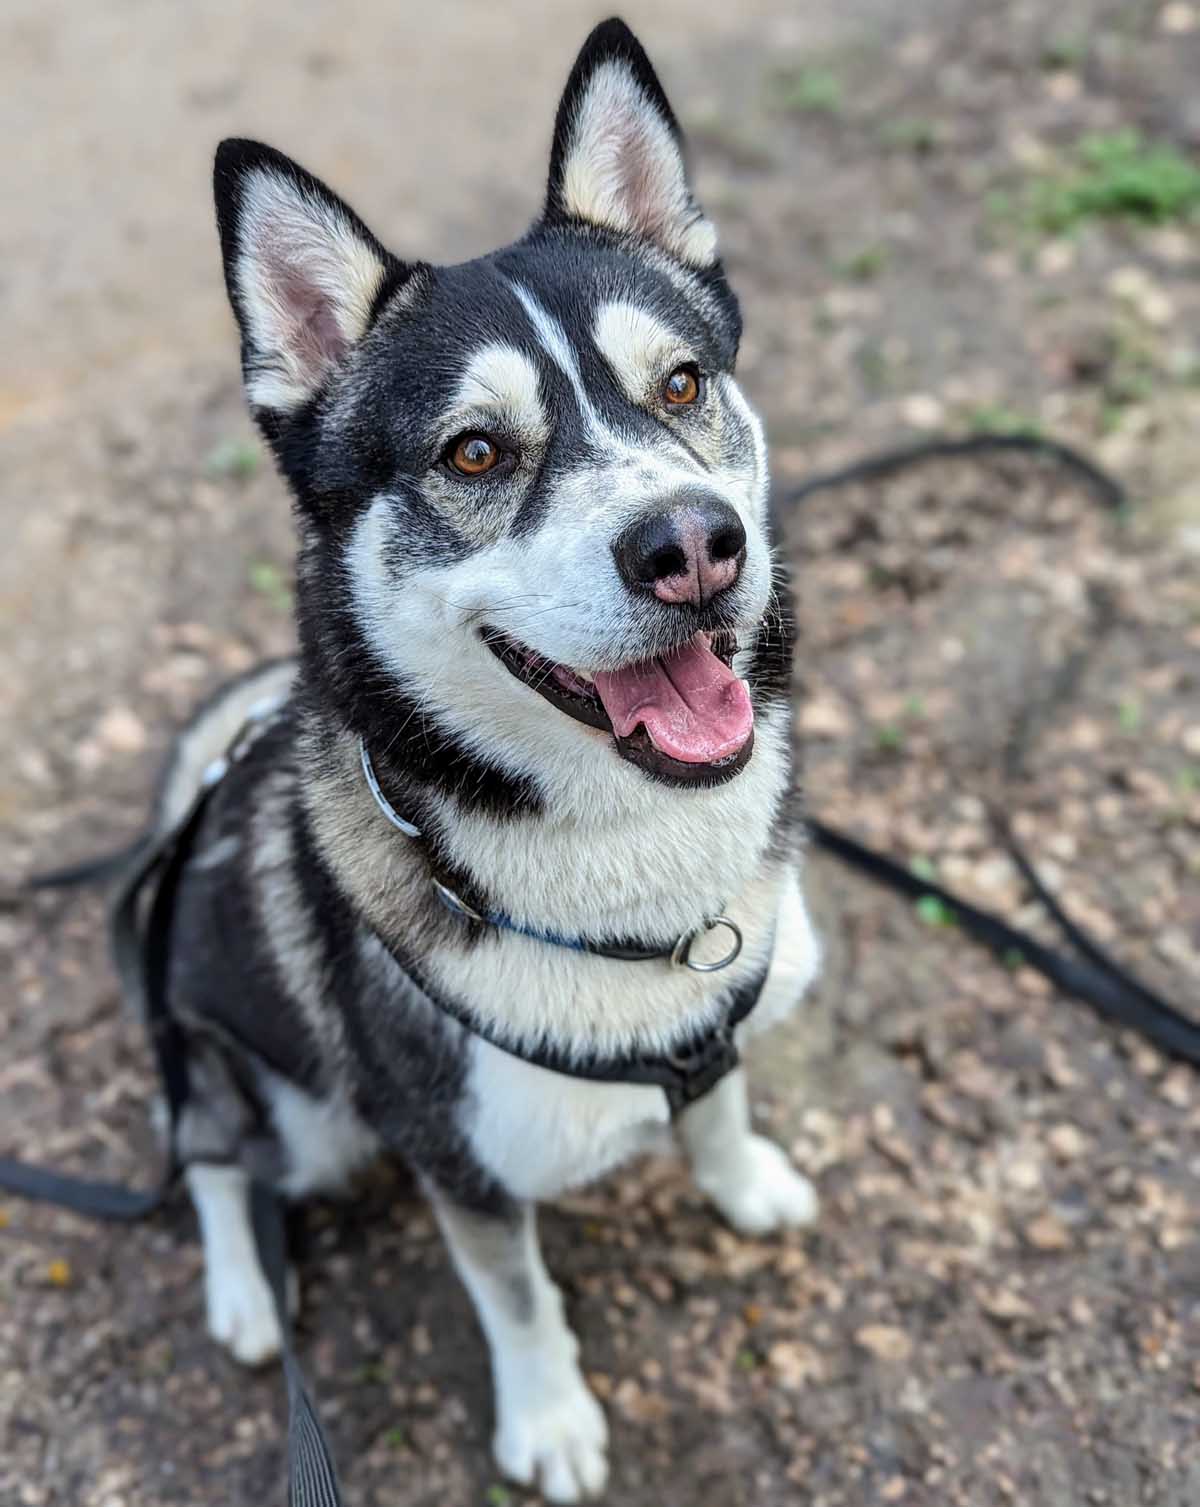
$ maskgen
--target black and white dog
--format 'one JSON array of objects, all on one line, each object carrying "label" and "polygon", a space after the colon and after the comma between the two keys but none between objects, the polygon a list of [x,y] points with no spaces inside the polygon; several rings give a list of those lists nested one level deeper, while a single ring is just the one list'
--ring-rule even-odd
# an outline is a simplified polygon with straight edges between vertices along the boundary
[{"label": "black and white dog", "polygon": [[606,1429],[537,1246],[533,1207],[678,1133],[700,1186],[735,1227],[757,1233],[814,1219],[814,1191],[775,1145],[752,1132],[740,1068],[688,1103],[621,1066],[672,1061],[737,1020],[758,1030],[794,1007],[817,968],[817,948],[802,899],[790,743],[790,617],[766,529],[767,470],[762,431],[732,376],[741,322],[707,221],[691,196],[676,122],[648,60],[626,27],[610,20],[586,41],[558,111],[544,214],[520,242],[464,266],[401,263],[338,198],[284,156],[247,140],[223,143],[214,180],[228,291],[239,323],[248,402],[296,498],[300,656],[227,688],[191,724],[169,770],[159,821],[169,826],[254,706],[249,748],[212,795],[177,903],[169,1003],[187,1038],[192,1093],[177,1136],[203,1233],[210,1331],[245,1363],[274,1354],[281,1335],[248,1224],[248,1180],[263,1177],[289,1197],[345,1188],[355,1171],[381,1155],[408,1162],[426,1189],[492,1349],[498,1464],[563,1503],[600,1491],[606,1480]]}]

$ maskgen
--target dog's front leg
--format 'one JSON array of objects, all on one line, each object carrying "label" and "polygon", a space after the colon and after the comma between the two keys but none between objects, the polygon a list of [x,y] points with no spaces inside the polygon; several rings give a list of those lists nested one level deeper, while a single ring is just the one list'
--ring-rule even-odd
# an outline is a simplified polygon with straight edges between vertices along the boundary
[{"label": "dog's front leg", "polygon": [[754,1234],[813,1223],[818,1214],[818,1199],[811,1182],[796,1170],[780,1146],[751,1130],[745,1071],[740,1068],[724,1077],[714,1090],[682,1113],[676,1123],[698,1187],[710,1198],[730,1224],[744,1232]]},{"label": "dog's front leg", "polygon": [[244,1365],[259,1365],[279,1354],[282,1336],[274,1298],[260,1262],[251,1221],[249,1176],[240,1166],[196,1163],[187,1168],[186,1181],[199,1219],[204,1255],[208,1332]]},{"label": "dog's front leg", "polygon": [[480,1214],[430,1189],[433,1206],[458,1271],[473,1300],[491,1352],[496,1412],[494,1454],[505,1475],[522,1484],[537,1486],[553,1502],[574,1502],[602,1491],[607,1477],[607,1427],[602,1411],[585,1382],[577,1364],[578,1344],[565,1320],[561,1293],[548,1276],[538,1246],[533,1205],[514,1202],[501,1214]]}]

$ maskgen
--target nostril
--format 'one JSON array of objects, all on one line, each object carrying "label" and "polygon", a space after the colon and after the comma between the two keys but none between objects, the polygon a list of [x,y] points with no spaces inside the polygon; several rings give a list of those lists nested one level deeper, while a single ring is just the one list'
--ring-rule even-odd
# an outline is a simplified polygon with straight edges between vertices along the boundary
[{"label": "nostril", "polygon": [[710,559],[716,563],[734,558],[745,548],[746,542],[745,532],[740,522],[732,522],[711,534],[708,547]]},{"label": "nostril", "polygon": [[650,582],[679,575],[687,574],[690,570],[688,559],[681,546],[671,545],[660,549],[651,556],[647,563],[643,579]]}]

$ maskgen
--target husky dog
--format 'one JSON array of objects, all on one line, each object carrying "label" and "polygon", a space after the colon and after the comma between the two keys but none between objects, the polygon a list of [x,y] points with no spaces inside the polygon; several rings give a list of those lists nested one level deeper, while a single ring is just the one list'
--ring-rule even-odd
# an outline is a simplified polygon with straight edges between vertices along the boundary
[{"label": "husky dog", "polygon": [[678,125],[644,52],[623,23],[607,21],[584,44],[558,110],[544,212],[523,240],[463,266],[398,261],[340,199],[283,155],[244,139],[223,142],[215,160],[216,207],[249,404],[293,493],[298,531],[299,656],[226,689],[191,725],[170,768],[158,821],[169,826],[192,801],[203,765],[224,749],[252,703],[274,699],[207,807],[176,906],[168,1003],[187,1040],[191,1095],[176,1132],[203,1235],[209,1329],[244,1363],[260,1363],[280,1346],[278,1322],[247,1219],[250,1179],[264,1179],[287,1197],[345,1189],[358,1169],[385,1155],[410,1165],[428,1196],[491,1348],[499,1467],[560,1503],[598,1493],[606,1483],[606,1423],[577,1366],[577,1347],[537,1248],[534,1206],[677,1134],[702,1189],[738,1229],[760,1233],[814,1219],[815,1193],[778,1147],[752,1131],[740,1068],[688,1103],[621,1065],[671,1063],[709,1032],[759,1030],[794,1006],[817,968],[817,947],[801,896],[790,740],[790,617],[766,527],[767,473],[762,428],[733,380],[740,314],[686,175]]}]

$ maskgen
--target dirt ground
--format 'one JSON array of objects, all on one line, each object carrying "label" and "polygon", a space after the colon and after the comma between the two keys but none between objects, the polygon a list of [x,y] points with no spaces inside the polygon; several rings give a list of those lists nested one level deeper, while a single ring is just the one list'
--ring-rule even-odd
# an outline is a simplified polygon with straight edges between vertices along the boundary
[{"label": "dirt ground", "polygon": [[[806,784],[811,808],[1038,929],[1043,924],[990,832],[985,801],[1002,800],[1044,874],[1097,936],[1182,1005],[1196,1005],[1200,949],[1200,230],[1180,212],[1150,226],[1090,214],[1061,229],[1035,206],[1077,166],[1080,141],[1132,127],[1197,162],[1200,6],[1151,0],[850,0],[654,8],[628,5],[692,134],[699,181],[745,304],[744,383],[770,421],[780,484],[921,432],[1037,427],[1087,448],[1128,484],[1132,508],[1113,517],[1064,471],[1022,458],[940,464],[814,498],[783,521],[799,570]],[[612,1501],[632,1506],[1192,1507],[1200,1498],[1200,1100],[1194,1075],[968,945],[934,908],[908,906],[816,856],[809,881],[829,952],[820,990],[755,1060],[759,1114],[821,1185],[825,1215],[812,1235],[754,1242],[722,1229],[671,1162],[641,1165],[545,1214],[546,1245],[614,1425]],[[445,259],[474,253],[520,231],[539,199],[552,110],[575,48],[597,14],[582,5],[152,5],[9,1],[0,20],[0,291],[6,358],[0,367],[0,678],[5,716],[0,801],[5,880],[130,836],[171,728],[220,677],[290,643],[288,508],[244,417],[209,205],[208,154],[222,134],[261,134],[333,181],[398,252]],[[211,1507],[283,1500],[278,1378],[243,1374],[206,1340],[193,1220],[181,1202],[149,1224],[121,1231],[10,1203],[0,1205],[0,1504],[10,1507]],[[483,1347],[428,1216],[406,1188],[379,1183],[354,1207],[311,1211],[301,1338],[353,1504],[364,1507],[522,1507],[532,1499],[495,1478]],[[147,1053],[117,1008],[97,896],[0,909],[0,1150],[138,1181],[153,1167]]]}]

